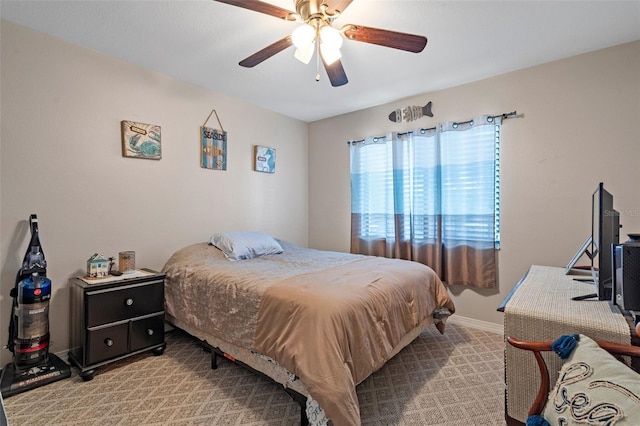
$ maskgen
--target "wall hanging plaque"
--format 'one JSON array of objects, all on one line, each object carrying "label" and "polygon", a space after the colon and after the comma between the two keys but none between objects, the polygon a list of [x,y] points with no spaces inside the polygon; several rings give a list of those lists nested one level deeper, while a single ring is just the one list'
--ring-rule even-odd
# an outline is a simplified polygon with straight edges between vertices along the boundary
[{"label": "wall hanging plaque", "polygon": [[[227,133],[223,128],[216,111],[213,109],[201,127],[200,135],[201,143],[201,167],[216,170],[227,170]],[[220,131],[210,127],[206,127],[207,122],[214,112],[220,127]]]},{"label": "wall hanging plaque", "polygon": [[424,106],[408,106],[402,109],[397,109],[390,113],[388,117],[390,121],[394,122],[399,123],[403,121],[408,122],[414,121],[424,116],[433,117],[433,114],[431,110],[432,106],[432,102],[430,101]]},{"label": "wall hanging plaque", "polygon": [[276,159],[276,149],[263,146],[255,146],[255,165],[254,167],[255,171],[263,172],[268,173],[275,173]]},{"label": "wall hanging plaque", "polygon": [[161,128],[157,125],[147,124],[130,121],[122,121],[122,152],[124,157],[140,158],[157,160],[161,160]]}]

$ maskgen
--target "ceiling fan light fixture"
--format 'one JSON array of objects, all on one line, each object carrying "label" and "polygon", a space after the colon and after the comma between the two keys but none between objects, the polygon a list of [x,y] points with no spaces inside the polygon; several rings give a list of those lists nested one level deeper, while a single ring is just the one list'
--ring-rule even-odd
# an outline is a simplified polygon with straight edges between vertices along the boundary
[{"label": "ceiling fan light fixture", "polygon": [[294,53],[294,57],[304,64],[308,64],[312,57],[315,49],[315,43],[311,43],[304,47],[298,47]]},{"label": "ceiling fan light fixture", "polygon": [[325,45],[324,43],[320,43],[320,51],[323,59],[326,64],[330,65],[341,58],[341,53],[339,48],[335,48],[329,45]]},{"label": "ceiling fan light fixture", "polygon": [[343,43],[343,39],[340,31],[328,25],[324,25],[320,30],[320,38],[322,45],[329,49],[334,50],[339,50]]},{"label": "ceiling fan light fixture", "polygon": [[341,32],[329,25],[323,25],[319,32],[320,52],[324,61],[328,65],[330,65],[341,58],[340,48],[343,42]]},{"label": "ceiling fan light fixture", "polygon": [[293,45],[300,49],[304,49],[313,44],[316,37],[316,32],[314,28],[309,24],[305,23],[294,30],[292,34],[291,33],[291,38]]}]

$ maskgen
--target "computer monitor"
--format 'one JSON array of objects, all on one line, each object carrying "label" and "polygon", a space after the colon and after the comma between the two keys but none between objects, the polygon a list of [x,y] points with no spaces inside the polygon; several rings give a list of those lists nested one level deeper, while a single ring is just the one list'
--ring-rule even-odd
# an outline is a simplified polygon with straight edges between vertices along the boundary
[{"label": "computer monitor", "polygon": [[612,300],[612,288],[614,268],[613,261],[613,252],[615,245],[619,244],[620,215],[614,208],[612,194],[605,190],[603,183],[601,182],[593,194],[592,199],[592,233],[591,237],[592,247],[592,269],[598,300]]}]

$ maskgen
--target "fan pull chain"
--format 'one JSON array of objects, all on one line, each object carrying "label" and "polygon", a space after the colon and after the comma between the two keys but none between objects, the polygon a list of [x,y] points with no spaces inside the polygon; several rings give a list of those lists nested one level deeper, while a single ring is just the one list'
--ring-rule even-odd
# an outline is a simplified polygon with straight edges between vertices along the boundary
[{"label": "fan pull chain", "polygon": [[316,44],[316,75],[315,79],[318,83],[320,81],[319,64],[320,60],[320,56],[319,45],[321,41],[317,39]]}]

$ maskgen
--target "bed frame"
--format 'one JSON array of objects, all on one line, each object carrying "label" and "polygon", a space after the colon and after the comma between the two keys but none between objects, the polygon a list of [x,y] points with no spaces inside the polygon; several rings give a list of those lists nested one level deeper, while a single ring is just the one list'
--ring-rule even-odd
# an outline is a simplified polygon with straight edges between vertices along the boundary
[{"label": "bed frame", "polygon": [[[306,411],[307,396],[300,391],[284,384],[282,377],[278,380],[265,372],[259,369],[261,364],[268,362],[255,357],[256,364],[253,366],[248,364],[238,352],[246,349],[240,348],[226,342],[219,342],[212,336],[192,328],[169,315],[166,322],[173,328],[189,336],[198,342],[202,349],[211,354],[211,369],[217,369],[219,358],[224,358],[238,365],[255,374],[263,377],[274,383],[281,385],[283,389],[300,407],[300,422],[301,426],[306,426],[310,425]],[[226,351],[220,346],[230,345]],[[301,382],[296,381],[296,386],[301,386]],[[284,371],[283,366],[278,368]],[[233,350],[233,354],[228,352]]]}]

